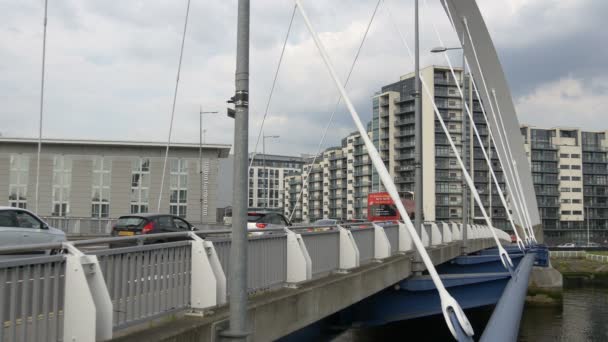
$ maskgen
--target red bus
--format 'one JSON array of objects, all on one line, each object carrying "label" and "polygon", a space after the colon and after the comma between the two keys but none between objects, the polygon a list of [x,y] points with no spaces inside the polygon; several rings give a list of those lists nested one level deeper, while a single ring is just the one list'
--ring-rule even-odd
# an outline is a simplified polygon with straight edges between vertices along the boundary
[{"label": "red bus", "polygon": [[[368,193],[368,221],[372,222],[377,221],[400,221],[401,217],[395,205],[390,196],[387,192]],[[414,199],[407,199],[401,198],[402,202],[411,219],[414,219],[415,208]]]}]

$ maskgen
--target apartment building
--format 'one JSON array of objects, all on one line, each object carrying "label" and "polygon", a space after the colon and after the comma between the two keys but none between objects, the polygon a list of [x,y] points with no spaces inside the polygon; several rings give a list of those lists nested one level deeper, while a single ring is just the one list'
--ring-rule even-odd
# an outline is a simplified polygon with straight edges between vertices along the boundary
[{"label": "apartment building", "polygon": [[[446,137],[434,113],[433,101],[437,106],[460,153],[465,138],[468,146],[474,146],[473,154],[469,148],[463,159],[474,180],[483,202],[496,227],[508,229],[505,210],[501,203],[495,186],[491,181],[487,164],[477,140],[473,138],[470,125],[463,121],[462,102],[456,84],[462,84],[462,70],[456,70],[456,80],[452,76],[448,67],[430,66],[420,71],[432,94],[422,96],[422,109],[423,151],[422,155],[423,181],[423,209],[426,220],[462,221],[463,201],[463,175]],[[352,133],[342,141],[341,146],[328,149],[319,157],[312,170],[308,184],[304,185],[301,177],[289,178],[285,184],[286,210],[296,208],[294,216],[304,221],[313,221],[320,218],[367,218],[367,194],[384,190],[377,174],[372,166],[362,141],[358,133]],[[372,98],[372,119],[367,128],[368,133],[396,184],[400,195],[405,198],[416,197],[414,193],[414,151],[416,124],[414,116],[414,73],[402,77],[397,82],[384,86]],[[489,137],[479,102],[472,92],[469,78],[465,77],[465,95],[474,116],[484,147],[489,148]],[[491,153],[493,166],[503,190],[505,186],[499,162],[496,153]],[[470,199],[467,209],[481,223],[481,212]],[[297,203],[293,195],[303,188],[302,203]]]},{"label": "apartment building", "polygon": [[[215,222],[218,169],[218,160],[228,156],[230,145],[208,144],[172,144],[163,182],[164,151],[166,147],[164,143],[144,142],[77,140],[43,139],[40,163],[38,214],[42,216],[90,218],[115,218],[127,214],[145,212],[165,212],[181,216],[194,222]],[[0,204],[36,210],[35,202],[37,159],[37,140],[21,138],[0,138],[0,195]],[[199,150],[202,156],[199,160]]]},{"label": "apartment building", "polygon": [[[285,214],[294,221],[314,222],[316,220],[324,218],[338,218],[342,219],[363,218],[367,216],[367,196],[371,188],[371,174],[372,166],[362,141],[358,132],[354,132],[343,139],[341,146],[329,148],[319,155],[313,165],[306,165],[302,174],[289,176],[284,181]],[[309,179],[304,183],[307,173]]]},{"label": "apartment building", "polygon": [[525,143],[526,152],[530,161],[533,180],[545,237],[549,242],[574,241],[587,241],[588,232],[591,241],[601,242],[608,238],[608,141],[606,137],[608,131],[598,132],[587,132],[578,128],[562,127],[545,129],[522,125],[521,130]]},{"label": "apartment building", "polygon": [[249,187],[248,204],[250,208],[256,209],[283,210],[284,206],[283,184],[286,177],[301,173],[305,161],[304,157],[285,156],[281,155],[257,154],[252,153],[249,158],[250,164],[253,157],[252,167],[249,170]]}]

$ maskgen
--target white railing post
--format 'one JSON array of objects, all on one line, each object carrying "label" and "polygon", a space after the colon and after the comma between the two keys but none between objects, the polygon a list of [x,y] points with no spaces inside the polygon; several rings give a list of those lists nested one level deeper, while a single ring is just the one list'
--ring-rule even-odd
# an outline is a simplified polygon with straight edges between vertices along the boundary
[{"label": "white railing post", "polygon": [[344,228],[340,226],[338,226],[340,237],[339,246],[340,250],[339,257],[339,272],[346,272],[350,269],[360,266],[360,256],[358,248],[350,230]]},{"label": "white railing post", "polygon": [[457,224],[459,223],[451,222],[453,240],[456,240],[461,241],[462,239],[462,224]]},{"label": "white railing post", "polygon": [[453,239],[451,231],[449,226],[448,223],[444,222],[441,222],[442,230],[442,241],[444,244],[451,243]]},{"label": "white railing post", "polygon": [[406,228],[404,223],[400,222],[398,223],[399,227],[398,229],[399,235],[399,241],[398,252],[400,253],[404,253],[408,251],[412,250],[413,244],[412,240]]},{"label": "white railing post", "polygon": [[194,233],[190,231],[191,245],[191,283],[190,304],[192,309],[199,310],[212,307],[226,303],[226,279],[212,242],[206,241]]},{"label": "white railing post", "polygon": [[423,245],[425,248],[430,246],[430,234],[429,229],[427,224],[423,223],[422,222],[421,229],[421,241],[423,244]]},{"label": "white railing post", "polygon": [[431,245],[434,246],[441,245],[442,243],[442,235],[440,230],[435,222],[431,222],[430,224],[431,234]]},{"label": "white railing post", "polygon": [[374,231],[374,259],[377,261],[387,258],[391,256],[391,246],[387,236],[386,235],[384,228],[374,223],[373,225]]},{"label": "white railing post", "polygon": [[97,257],[93,255],[85,255],[70,243],[64,243],[63,247],[67,250],[66,258],[63,320],[63,341],[104,341],[112,338],[113,324],[113,309],[112,302],[101,271]]},{"label": "white railing post", "polygon": [[287,229],[285,229],[287,236],[287,269],[286,282],[292,287],[299,283],[312,279],[312,262],[301,235]]}]

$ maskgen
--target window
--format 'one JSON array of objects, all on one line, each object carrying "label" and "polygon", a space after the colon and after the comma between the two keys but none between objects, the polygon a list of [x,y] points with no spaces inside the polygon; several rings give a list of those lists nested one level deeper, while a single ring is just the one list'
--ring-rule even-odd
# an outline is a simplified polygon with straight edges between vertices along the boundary
[{"label": "window", "polygon": [[560,169],[568,169],[571,167],[568,165],[560,165]]},{"label": "window", "polygon": [[91,216],[94,218],[105,218],[109,217],[110,181],[111,183],[111,160],[103,157],[95,157],[93,161],[92,199],[92,212]]},{"label": "window", "polygon": [[27,188],[29,164],[29,156],[17,154],[10,155],[9,196],[9,206],[26,209],[27,205]]},{"label": "window", "polygon": [[571,211],[561,211],[561,215],[571,215]]},{"label": "window", "polygon": [[560,192],[570,192],[570,188],[560,188]]},{"label": "window", "polygon": [[53,160],[53,168],[52,209],[52,216],[65,216],[70,212],[69,204],[71,179],[72,161],[69,157],[61,156],[55,156]]},{"label": "window", "polygon": [[562,154],[564,153],[560,154],[560,158],[568,158],[569,156],[569,154]]},{"label": "window", "polygon": [[572,203],[579,204],[581,203],[581,199],[572,199]]},{"label": "window", "polygon": [[571,156],[571,158],[580,159],[580,154],[571,154],[570,158]]},{"label": "window", "polygon": [[132,162],[132,174],[131,191],[130,208],[131,213],[144,213],[148,212],[149,204],[150,172],[150,163],[149,159],[137,159]]},{"label": "window", "polygon": [[451,106],[456,106],[456,101],[452,100],[450,100],[449,102],[448,100],[448,105]]},{"label": "window", "polygon": [[42,223],[37,219],[28,213],[26,212],[21,211],[17,211],[16,213],[15,211],[15,216],[16,222],[18,227],[25,228],[37,229],[41,229],[42,225]]},{"label": "window", "polygon": [[578,193],[582,192],[582,189],[581,188],[572,188],[572,192],[580,192]]},{"label": "window", "polygon": [[560,180],[566,181],[569,181],[570,180],[570,176],[562,176],[561,175]]},{"label": "window", "polygon": [[0,211],[0,227],[13,227],[17,225],[14,221],[14,216],[12,211],[4,210],[5,211]]},{"label": "window", "polygon": [[170,167],[170,205],[169,210],[172,215],[176,215],[182,217],[186,217],[187,203],[187,195],[188,167],[187,160],[181,159],[172,159]]},{"label": "window", "polygon": [[582,211],[573,211],[573,215],[582,215]]},{"label": "window", "polygon": [[571,203],[571,200],[569,199],[561,199],[561,203]]},{"label": "window", "polygon": [[449,89],[449,94],[455,94],[456,93],[455,89]]},{"label": "window", "polygon": [[184,230],[189,231],[190,229],[190,227],[187,222],[181,219],[173,217],[173,221],[176,228],[176,229],[180,230]]},{"label": "window", "polygon": [[581,166],[579,165],[573,165],[572,164],[571,169],[576,170],[580,170],[581,168]]}]

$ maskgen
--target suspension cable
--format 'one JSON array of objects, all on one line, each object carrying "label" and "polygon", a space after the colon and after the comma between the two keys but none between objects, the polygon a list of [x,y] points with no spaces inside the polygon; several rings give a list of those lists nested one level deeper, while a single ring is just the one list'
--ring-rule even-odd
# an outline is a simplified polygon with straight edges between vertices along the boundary
[{"label": "suspension cable", "polygon": [[[519,175],[519,171],[514,173],[516,179],[516,183],[518,187],[521,194],[521,199],[523,203],[522,203],[525,209],[526,207],[525,214],[527,216],[528,224],[530,228],[532,237],[536,243],[536,238],[534,233],[531,219],[528,208],[527,201],[525,197],[523,187],[521,183],[521,179]],[[499,120],[503,131],[506,138],[506,128],[504,125],[500,108],[497,98],[496,93],[494,89],[492,89],[492,93],[495,101],[498,113]],[[517,163],[513,156],[512,151],[509,144],[507,144],[508,150],[509,155],[513,162],[513,167],[516,171]]]},{"label": "suspension cable", "polygon": [[191,0],[187,0],[187,5],[185,17],[184,26],[180,51],[177,73],[176,81],[173,99],[168,138],[166,146],[161,183],[158,202],[157,211],[160,212],[163,193],[164,184],[166,173],[167,163],[172,133],[174,118],[175,114],[176,100],[178,92],[180,77],[182,62],[186,34]]},{"label": "suspension cable", "polygon": [[[502,172],[505,176],[505,182],[507,189],[508,193],[511,194],[512,200],[511,202],[515,213],[517,215],[519,222],[522,222],[522,231],[524,234],[526,243],[529,243],[530,239],[528,234],[527,229],[523,223],[522,213],[517,201],[516,201],[513,189],[506,172]],[[490,123],[487,115],[485,107],[482,101],[480,101],[480,106],[487,126],[489,127]],[[477,85],[473,77],[472,78],[473,90],[478,98],[481,99],[481,96],[478,90]],[[501,154],[497,153],[498,158],[502,168],[505,169],[503,158]],[[495,138],[490,129],[488,129],[491,138],[495,146],[497,146]],[[467,63],[467,68],[468,66],[468,60]]]},{"label": "suspension cable", "polygon": [[[522,216],[523,214],[523,210],[518,202],[519,194],[515,192],[509,176],[513,177],[510,172],[506,172],[510,166],[508,162],[505,162],[503,157],[502,157],[500,153],[497,154],[503,168],[503,172],[505,176],[505,181],[507,188],[513,199],[512,203],[519,220],[522,224],[524,234],[527,243],[530,243],[530,235],[527,233],[526,222]],[[479,101],[486,124],[490,129],[490,125],[483,101]],[[444,0],[444,2],[448,16],[453,27],[455,28],[455,24],[447,2]],[[482,81],[487,92],[487,88],[484,75],[478,60],[477,62],[481,75]],[[473,86],[478,98],[481,99],[474,77],[471,77]],[[476,48],[469,33],[469,39],[471,42],[471,46],[475,57],[477,60]],[[494,112],[494,108],[490,99],[490,108],[493,114]],[[502,144],[502,135],[499,130],[499,139]],[[467,60],[465,59],[466,66],[471,70]],[[463,19],[465,26],[468,26],[466,19]],[[489,128],[489,134],[493,139],[493,136]],[[498,146],[495,139],[495,146]],[[487,93],[489,99],[490,98],[489,93]],[[507,168],[504,168],[506,164]]]},{"label": "suspension cable", "polygon": [[[295,204],[289,216],[289,220],[291,221],[304,190],[304,185],[307,184],[308,179],[314,165],[318,157],[321,153],[321,150],[324,144],[328,130],[333,122],[334,117],[342,100],[342,95],[340,94],[335,104],[328,121],[325,127],[320,141],[317,148],[317,151],[314,156],[302,181],[302,187],[296,198]],[[356,53],[345,81],[344,86],[346,88],[348,84],[363,47],[370,29],[382,0],[378,0],[372,14],[362,38],[361,42]]]},{"label": "suspension cable", "polygon": [[268,115],[271,102],[278,77],[285,51],[288,40],[291,30],[296,11],[296,6],[294,5],[287,31],[283,44],[282,48],[276,69],[274,75],[273,81],[270,90],[265,109],[262,121],[260,125],[259,132],[257,137],[256,142],[249,165],[248,170],[250,170],[253,164],[255,158],[257,154],[257,150],[261,139],[263,134],[264,125]]},{"label": "suspension cable", "polygon": [[[487,163],[492,178],[497,188],[499,196],[506,211],[508,218],[517,238],[517,243],[522,252],[524,249],[523,243],[517,231],[505,199],[503,193],[502,189],[498,181],[492,166],[491,160],[486,151],[485,146],[480,136],[472,113],[467,102],[465,100],[464,92],[459,83],[455,82],[459,93],[464,102],[464,105],[477,139],[481,148],[482,153]],[[454,80],[456,80],[456,74],[447,51],[445,50],[443,54],[447,62]],[[441,46],[445,46],[442,37],[433,20],[431,20],[432,25],[439,42]],[[427,12],[427,1],[423,0],[424,11]],[[462,77],[464,85],[464,69]],[[463,124],[466,120],[463,116]],[[488,197],[492,196],[491,191]],[[491,135],[489,135],[488,139],[491,139]],[[464,52],[464,45],[463,48],[463,54]]]},{"label": "suspension cable", "polygon": [[399,199],[399,195],[393,180],[379,154],[369,137],[366,130],[361,121],[361,120],[336,73],[324,47],[320,40],[299,0],[295,0],[298,7],[307,27],[330,74],[336,86],[340,92],[357,129],[361,135],[373,165],[377,171],[382,182],[401,215],[404,220],[405,225],[428,271],[440,297],[441,305],[445,320],[454,337],[456,335],[455,328],[450,318],[451,313],[455,315],[461,328],[465,331],[468,336],[472,336],[474,332],[472,327],[461,307],[445,288],[426,250],[411,221],[403,204]]},{"label": "suspension cable", "polygon": [[38,214],[39,206],[39,189],[40,167],[40,162],[42,139],[43,116],[44,102],[45,76],[46,48],[47,24],[47,20],[48,0],[45,0],[44,7],[43,32],[42,60],[41,80],[40,97],[39,120],[39,129],[37,149],[36,179],[35,194],[35,210]]},{"label": "suspension cable", "polygon": [[[513,268],[513,264],[509,256],[509,255],[503,247],[496,233],[492,228],[492,224],[483,205],[479,194],[464,164],[447,127],[436,105],[435,101],[430,101],[433,107],[436,116],[443,130],[455,156],[461,168],[466,181],[481,212],[491,232],[496,243],[503,266],[507,269]],[[411,59],[413,59],[413,54],[404,36],[392,16],[391,11],[388,11],[388,6],[387,9],[390,19],[398,33]],[[427,96],[433,100],[433,97],[427,83],[424,78],[420,77],[421,83]]]},{"label": "suspension cable", "polygon": [[[528,233],[529,237],[533,237],[533,233],[532,233],[528,223],[526,222],[525,213],[525,207],[524,207],[518,190],[515,186],[515,178],[514,174],[515,170],[511,169],[511,165],[508,163],[503,163],[503,166],[507,164],[509,172],[503,172],[512,178],[513,184],[510,190],[513,190],[514,200],[517,201],[516,196],[519,200],[519,203],[521,210],[523,218],[522,222],[522,226],[528,225]],[[484,74],[482,69],[477,55],[476,48],[474,43],[466,20],[464,20],[464,26],[467,32],[467,36],[468,36],[477,66],[479,70],[483,86],[485,91],[488,98],[491,99],[490,93],[488,89]],[[497,127],[499,127],[494,106],[490,100],[489,103],[493,118],[495,122]],[[500,139],[505,155],[507,152],[505,145],[507,136],[503,138],[499,129],[498,131]],[[449,14],[449,8],[448,11]]]}]

